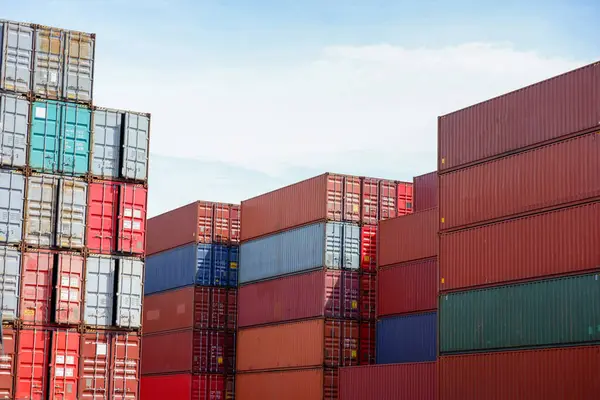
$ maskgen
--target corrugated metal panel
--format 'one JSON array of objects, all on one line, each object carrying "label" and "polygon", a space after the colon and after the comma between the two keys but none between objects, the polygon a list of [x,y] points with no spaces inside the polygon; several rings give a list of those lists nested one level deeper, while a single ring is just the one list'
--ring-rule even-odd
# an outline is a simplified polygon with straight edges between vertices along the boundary
[{"label": "corrugated metal panel", "polygon": [[84,244],[86,220],[87,208],[87,193],[88,183],[69,179],[60,179],[59,194],[58,200],[59,204],[58,213],[58,228],[56,240],[56,245],[60,247],[71,248],[82,248]]},{"label": "corrugated metal panel", "polygon": [[0,170],[0,242],[5,243],[20,243],[22,234],[23,224],[23,215],[25,191],[25,178],[22,174],[11,171]]},{"label": "corrugated metal panel", "polygon": [[63,89],[64,97],[70,101],[83,102],[92,102],[92,90],[94,67],[95,35],[80,32],[66,31],[64,85]]},{"label": "corrugated metal panel", "polygon": [[59,151],[59,140],[61,132],[61,108],[58,102],[47,101],[37,101],[32,104],[31,129],[30,143],[29,166],[36,170],[50,172],[54,172],[58,171],[59,163],[58,155]]},{"label": "corrugated metal panel", "polygon": [[95,175],[104,178],[116,178],[120,175],[119,166],[121,151],[121,139],[123,119],[123,115],[119,110],[115,110],[100,108],[94,108],[93,115],[93,128],[92,167],[91,172]]},{"label": "corrugated metal panel", "polygon": [[49,400],[78,400],[77,391],[79,364],[80,334],[76,332],[64,330],[57,330],[52,333],[52,338],[51,361],[49,374],[50,386]]},{"label": "corrugated metal panel", "polygon": [[111,337],[109,333],[96,331],[97,332],[81,334],[81,350],[79,363],[81,367],[79,374],[78,394],[80,399],[109,400],[110,389],[111,357]]},{"label": "corrugated metal panel", "polygon": [[378,234],[379,247],[378,252],[378,261],[380,267],[414,260],[433,257],[437,255],[438,209],[432,209],[405,216],[380,222]]},{"label": "corrugated metal panel", "polygon": [[377,291],[378,301],[377,315],[380,316],[429,311],[437,308],[437,258],[405,263],[382,268],[378,272],[378,287]]},{"label": "corrugated metal panel", "polygon": [[235,272],[237,268],[239,256],[239,248],[236,246],[212,245],[206,244],[198,244],[198,271],[203,271],[206,275],[202,274],[196,277],[197,284],[205,285],[228,286],[237,286],[237,275]]},{"label": "corrugated metal panel", "polygon": [[361,218],[361,222],[364,224],[376,225],[379,220],[394,218],[398,215],[398,208],[397,183],[394,181],[384,180],[373,178],[362,178],[362,194],[361,205],[362,209]]},{"label": "corrugated metal panel", "polygon": [[449,229],[504,217],[513,216],[538,209],[600,196],[600,133],[593,133],[582,136],[457,171],[440,176],[440,229]]},{"label": "corrugated metal panel", "polygon": [[14,399],[14,390],[13,381],[15,374],[15,360],[16,352],[17,332],[11,328],[3,327],[2,332],[2,347],[3,355],[2,362],[0,365],[0,398],[5,399]]},{"label": "corrugated metal panel", "polygon": [[62,95],[63,80],[64,50],[65,41],[64,32],[58,28],[44,27],[36,27],[35,36],[34,78],[33,85],[33,89],[35,94],[44,98],[57,99]]},{"label": "corrugated metal panel", "polygon": [[115,276],[116,260],[112,257],[91,256],[86,259],[85,307],[85,324],[92,326],[111,326],[113,322],[114,294],[115,286]]},{"label": "corrugated metal panel", "polygon": [[144,254],[145,250],[146,227],[147,211],[147,189],[140,185],[124,184],[120,185],[119,196],[119,215],[117,247],[118,251],[133,254]]},{"label": "corrugated metal panel", "polygon": [[408,182],[398,182],[396,190],[397,196],[397,208],[398,206],[397,215],[400,216],[407,215],[413,213],[413,201],[414,197],[413,192],[413,184]]},{"label": "corrugated metal panel", "polygon": [[377,364],[383,364],[414,362],[435,361],[437,353],[436,349],[437,333],[437,313],[427,313],[416,315],[400,316],[384,318],[380,319],[377,323]]},{"label": "corrugated metal panel", "polygon": [[15,399],[46,399],[48,394],[48,380],[49,354],[51,350],[50,343],[50,331],[39,328],[20,330],[18,340],[18,354],[16,370]]},{"label": "corrugated metal panel", "polygon": [[111,254],[116,248],[118,223],[119,189],[119,184],[111,181],[103,181],[99,182],[93,182],[89,184],[87,227],[87,247],[92,253]]},{"label": "corrugated metal panel", "polygon": [[377,266],[377,225],[365,225],[361,227],[361,270],[365,272],[376,272]]},{"label": "corrugated metal panel", "polygon": [[196,242],[198,235],[198,209],[199,211],[198,201],[185,206],[172,210],[147,220],[147,240],[146,253],[148,257],[158,253]]},{"label": "corrugated metal panel", "polygon": [[137,328],[141,327],[142,301],[143,292],[142,283],[144,264],[142,260],[137,259],[118,257],[118,264],[117,301],[116,308],[116,325],[121,327],[130,328]]},{"label": "corrugated metal panel", "polygon": [[364,273],[360,275],[360,281],[359,302],[358,300],[359,308],[360,318],[366,320],[375,320],[376,316],[377,288],[377,274],[372,274]]},{"label": "corrugated metal panel", "polygon": [[25,241],[29,244],[40,246],[50,246],[54,245],[55,234],[57,193],[59,181],[58,177],[46,175],[28,177],[27,183],[26,218],[25,237]]},{"label": "corrugated metal panel", "polygon": [[246,283],[309,270],[321,267],[356,269],[360,268],[360,228],[356,225],[345,223],[335,223],[320,223],[309,225],[251,241],[242,243],[241,248],[242,267],[240,273],[240,283]]},{"label": "corrugated metal panel", "polygon": [[468,163],[484,159],[573,133],[595,128],[600,120],[600,110],[596,106],[600,101],[600,64],[596,63],[579,69],[441,117],[439,123],[439,170],[454,168]]},{"label": "corrugated metal panel", "polygon": [[236,387],[235,396],[236,400],[324,400],[324,369],[307,369],[296,371],[282,371],[240,374],[236,375]]},{"label": "corrugated metal panel", "polygon": [[552,346],[600,341],[600,274],[587,274],[583,275],[543,280],[526,283],[448,294],[440,297],[440,352],[447,353],[538,346]]},{"label": "corrugated metal panel", "polygon": [[359,344],[359,365],[370,365],[376,363],[376,325],[375,321],[360,321]]},{"label": "corrugated metal panel", "polygon": [[30,24],[5,21],[0,21],[0,88],[8,91],[22,93],[28,93],[31,88],[31,76],[33,56],[34,30]]},{"label": "corrugated metal panel", "polygon": [[563,274],[595,269],[600,265],[600,253],[597,248],[600,235],[600,202],[573,207],[470,229],[440,235],[440,290],[451,290],[533,278],[551,275]]},{"label": "corrugated metal panel", "polygon": [[29,114],[29,101],[24,97],[7,94],[0,94],[0,162],[4,165],[15,167],[24,167],[26,164],[26,151],[28,134]]},{"label": "corrugated metal panel", "polygon": [[84,260],[82,256],[76,254],[64,253],[58,253],[55,311],[55,316],[54,321],[58,323],[71,324],[75,325],[81,323],[82,294],[82,290],[84,267]]},{"label": "corrugated metal panel", "polygon": [[41,251],[26,251],[23,255],[22,280],[20,312],[20,316],[23,321],[30,324],[47,324],[51,322],[52,318],[52,299],[54,267],[54,256],[53,252],[40,250]]},{"label": "corrugated metal panel", "polygon": [[437,171],[435,171],[430,173],[414,177],[414,206],[413,208],[415,212],[423,211],[429,209],[434,208],[438,206],[438,182]]},{"label": "corrugated metal panel", "polygon": [[111,356],[112,362],[109,399],[138,399],[139,391],[141,364],[141,342],[140,337],[137,333],[117,332],[113,334],[112,343],[112,352]]},{"label": "corrugated metal panel", "polygon": [[[0,308],[2,321],[8,321],[16,319],[18,315],[18,308],[20,297],[21,258],[21,253],[16,249],[0,246]],[[2,374],[0,371],[0,382]],[[0,399],[2,393],[0,388]]]},{"label": "corrugated metal panel", "polygon": [[339,400],[384,400],[403,399],[436,400],[436,362],[430,362],[419,363],[397,364],[340,368],[339,374]]},{"label": "corrugated metal panel", "polygon": [[121,173],[123,177],[143,181],[147,179],[147,170],[149,154],[149,146],[150,118],[149,114],[140,114],[128,112],[125,118],[125,130],[123,143],[122,162],[122,169]]},{"label": "corrugated metal panel", "polygon": [[90,145],[91,129],[91,110],[85,106],[68,103],[61,103],[61,127],[60,136],[59,171],[65,174],[80,175],[86,174],[89,170]]},{"label": "corrugated metal panel", "polygon": [[147,400],[162,400],[166,399],[189,400],[218,400],[233,399],[233,389],[232,384],[233,378],[215,374],[202,374],[198,375],[186,374],[171,374],[169,375],[148,376],[142,377],[141,383],[142,393],[142,399]]},{"label": "corrugated metal panel", "polygon": [[600,368],[600,345],[579,347],[524,351],[497,352],[491,353],[440,357],[439,362],[439,400],[479,400],[534,399],[557,400],[573,399],[584,400],[595,400],[600,390],[600,382],[597,372]]}]

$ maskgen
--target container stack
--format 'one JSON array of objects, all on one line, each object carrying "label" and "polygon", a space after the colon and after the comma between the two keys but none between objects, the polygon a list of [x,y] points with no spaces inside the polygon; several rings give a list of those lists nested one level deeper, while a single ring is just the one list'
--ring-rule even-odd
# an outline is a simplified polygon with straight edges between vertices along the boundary
[{"label": "container stack", "polygon": [[0,380],[0,395],[6,398],[55,398],[136,399],[138,387],[142,277],[144,267],[148,153],[150,117],[146,114],[96,108],[92,103],[94,72],[95,35],[38,25],[0,20],[0,130],[1,138],[0,203],[3,211],[0,221],[0,251],[3,370],[4,379]]},{"label": "container stack", "polygon": [[265,400],[276,399],[329,400],[338,398],[338,368],[342,366],[368,364],[374,361],[374,326],[376,230],[372,228],[378,220],[409,212],[412,207],[412,184],[328,173],[242,202],[242,227],[236,389],[237,400]]},{"label": "container stack", "polygon": [[144,334],[143,338],[141,400],[162,400],[166,399],[193,400],[234,399],[235,337],[237,306],[237,274],[240,232],[240,206],[236,205],[198,201],[148,220],[148,251],[144,298]]},{"label": "container stack", "polygon": [[440,400],[457,400],[530,398],[591,400],[598,398],[600,357],[600,254],[597,246],[600,235],[600,137],[598,130],[600,114],[600,67],[597,63],[442,117],[439,122],[440,258],[440,334]]}]

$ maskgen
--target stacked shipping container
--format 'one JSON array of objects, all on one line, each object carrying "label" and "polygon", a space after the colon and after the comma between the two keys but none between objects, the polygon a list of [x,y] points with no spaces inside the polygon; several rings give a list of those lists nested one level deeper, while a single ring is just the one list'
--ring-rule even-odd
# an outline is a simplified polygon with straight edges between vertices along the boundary
[{"label": "stacked shipping container", "polygon": [[375,307],[376,225],[378,220],[410,213],[412,206],[412,184],[332,174],[325,174],[242,202],[242,233],[239,301],[239,320],[236,392],[238,400],[261,399],[337,399],[337,379],[339,366],[373,363],[375,356],[374,329]]},{"label": "stacked shipping container", "polygon": [[240,207],[235,205],[198,201],[150,219],[148,223],[148,252],[145,288],[144,326],[142,368],[142,400],[165,399],[188,400],[232,399],[234,394],[235,340],[237,305],[237,274],[240,227]]},{"label": "stacked shipping container", "polygon": [[440,256],[440,330],[439,393],[442,400],[499,399],[524,397],[554,399],[576,398],[585,400],[597,398],[600,382],[595,375],[600,349],[595,345],[600,339],[599,306],[600,254],[598,250],[600,197],[600,137],[597,131],[600,118],[600,64],[594,64],[440,118],[439,122]]}]

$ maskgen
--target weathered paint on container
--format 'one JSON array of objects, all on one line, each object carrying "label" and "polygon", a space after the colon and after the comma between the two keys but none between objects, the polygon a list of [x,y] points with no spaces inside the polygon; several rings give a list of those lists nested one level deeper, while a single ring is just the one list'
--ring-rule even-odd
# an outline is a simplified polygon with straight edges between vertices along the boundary
[{"label": "weathered paint on container", "polygon": [[123,137],[123,147],[121,176],[125,178],[141,181],[147,180],[149,152],[150,118],[150,114],[127,113],[125,116],[125,129]]},{"label": "weathered paint on container", "polygon": [[414,212],[422,211],[438,207],[438,180],[437,171],[414,177],[413,181],[414,199],[414,206],[413,208]]},{"label": "weathered paint on container", "polygon": [[431,209],[429,210],[420,212],[380,222],[378,234],[379,247],[378,252],[378,261],[380,267],[404,262],[433,257],[437,255],[438,209]]},{"label": "weathered paint on container", "polygon": [[[55,262],[59,255],[53,252],[45,250],[27,250],[23,255],[21,299],[20,310],[20,317],[23,322],[29,324],[41,325],[48,324],[53,321],[53,316],[54,312],[52,307],[53,289],[53,279],[55,267]],[[63,258],[77,257],[68,253],[63,255]],[[78,277],[73,275],[74,282]],[[69,276],[69,286],[71,276]]]},{"label": "weathered paint on container", "polygon": [[[2,321],[12,321],[18,317],[19,304],[20,300],[21,268],[21,252],[16,249],[4,246],[0,246],[0,309],[2,317]],[[0,399],[2,393],[0,388]],[[2,375],[0,372],[0,380]]]},{"label": "weathered paint on container", "polygon": [[360,276],[359,301],[358,300],[360,318],[363,320],[375,320],[376,316],[377,290],[377,275],[374,273],[362,273]]},{"label": "weathered paint on container", "polygon": [[428,259],[393,265],[382,268],[378,271],[378,286],[377,290],[378,302],[377,317],[400,314],[420,312],[433,310],[437,308],[437,295],[438,291],[437,278],[437,257]]},{"label": "weathered paint on container", "polygon": [[217,400],[234,399],[233,376],[225,376],[217,374],[171,374],[165,375],[144,376],[141,380],[141,387],[142,399],[147,400],[162,400],[166,399],[189,400]]},{"label": "weathered paint on container", "polygon": [[437,312],[430,313],[389,317],[380,319],[377,323],[377,364],[383,364],[416,362],[435,361],[437,354]]},{"label": "weathered paint on container", "polygon": [[360,227],[354,224],[333,222],[309,225],[250,241],[241,244],[240,249],[242,265],[240,271],[240,283],[243,284],[311,270],[323,267],[335,269],[348,269],[355,270],[360,268]]},{"label": "weathered paint on container", "polygon": [[26,161],[28,134],[29,114],[30,107],[27,98],[20,96],[8,94],[0,94],[0,133],[1,137],[0,150],[0,163],[5,166],[16,167],[25,167]]},{"label": "weathered paint on container", "polygon": [[78,400],[77,391],[79,376],[80,334],[75,331],[61,330],[54,330],[51,335],[51,353],[49,369],[49,379],[50,383],[49,388],[49,399],[56,400]]},{"label": "weathered paint on container", "polygon": [[370,365],[376,363],[376,325],[375,321],[361,321],[359,329],[360,329],[359,336],[360,334],[359,345],[359,365]]},{"label": "weathered paint on container", "polygon": [[56,246],[64,248],[82,248],[84,245],[87,208],[87,194],[88,184],[84,182],[68,179],[60,179],[58,187],[58,216],[56,238]]},{"label": "weathered paint on container", "polygon": [[31,86],[31,75],[33,67],[34,30],[31,24],[8,21],[0,21],[0,88],[7,91],[25,94],[29,93]]},{"label": "weathered paint on container", "polygon": [[436,378],[436,362],[431,362],[395,364],[339,368],[339,400],[364,400],[403,399],[436,400],[437,385]]},{"label": "weathered paint on container", "polygon": [[122,253],[137,255],[143,255],[145,251],[147,211],[147,202],[148,190],[142,186],[138,185],[121,184],[119,190],[119,208],[117,244],[117,250]]},{"label": "weathered paint on container", "polygon": [[85,324],[92,326],[111,326],[113,322],[114,314],[115,276],[116,270],[116,261],[114,257],[104,256],[88,256],[86,262],[85,302],[85,309],[84,320]]},{"label": "weathered paint on container", "polygon": [[82,297],[82,292],[84,268],[84,260],[83,256],[76,254],[71,254],[63,252],[54,257],[59,262],[55,265],[57,277],[55,295],[55,301],[54,322],[75,325],[81,323]]},{"label": "weathered paint on container", "polygon": [[0,365],[0,398],[5,399],[14,399],[14,390],[13,381],[15,374],[15,367],[17,332],[8,327],[3,327],[1,334],[2,336],[2,341],[3,359]]},{"label": "weathered paint on container", "polygon": [[118,273],[117,284],[116,320],[115,325],[119,327],[133,329],[141,327],[142,309],[142,301],[143,291],[142,284],[144,264],[143,260],[131,258],[117,257],[117,264]]},{"label": "weathered paint on container", "polygon": [[377,231],[378,229],[377,225],[363,225],[361,228],[361,270],[365,272],[376,272],[377,268]]},{"label": "weathered paint on container", "polygon": [[242,327],[320,317],[357,319],[359,315],[359,273],[351,271],[327,270],[321,270],[301,274],[293,275],[243,286],[239,290],[239,326]]},{"label": "weathered paint on container", "polygon": [[87,33],[72,31],[65,31],[65,57],[63,87],[62,89],[63,97],[69,101],[80,102],[91,102],[93,93],[95,40],[95,35]]},{"label": "weathered paint on container", "polygon": [[600,253],[596,247],[600,236],[600,201],[584,205],[566,208],[479,227],[441,234],[440,239],[440,291],[446,291],[530,279],[540,277],[573,273],[596,269],[600,264]]},{"label": "weathered paint on container", "polygon": [[600,309],[600,274],[586,274],[582,275],[542,280],[525,283],[447,294],[440,297],[440,353],[483,351],[498,349],[584,344],[590,342],[600,341],[600,315],[597,310]]},{"label": "weathered paint on container", "polygon": [[499,352],[465,355],[442,356],[438,361],[439,400],[481,400],[531,399],[562,400],[567,399],[590,400],[596,399],[600,390],[600,382],[597,372],[600,368],[600,346],[584,346],[578,347],[520,351]]},{"label": "weathered paint on container", "polygon": [[[440,176],[440,230],[451,229],[497,219],[510,217],[544,208],[558,206],[565,203],[600,197],[600,132],[589,134],[570,139],[449,173]],[[518,174],[519,179],[514,178]]]},{"label": "weathered paint on container", "polygon": [[120,175],[121,143],[124,132],[124,123],[123,125],[124,111],[95,107],[92,115],[93,127],[92,163],[91,170],[92,174],[100,178],[111,179],[119,177]]},{"label": "weathered paint on container", "polygon": [[0,170],[0,243],[16,244],[21,242],[23,226],[24,200],[25,194],[25,176],[14,171]]},{"label": "weathered paint on container", "polygon": [[64,54],[65,40],[63,31],[57,28],[39,26],[35,31],[34,73],[33,84],[33,88],[34,94],[43,98],[57,99],[61,98],[63,85]]}]

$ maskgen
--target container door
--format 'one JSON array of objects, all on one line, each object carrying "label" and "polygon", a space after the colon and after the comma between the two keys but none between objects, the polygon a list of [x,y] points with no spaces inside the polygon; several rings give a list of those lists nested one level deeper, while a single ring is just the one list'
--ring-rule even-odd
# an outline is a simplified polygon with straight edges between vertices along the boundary
[{"label": "container door", "polygon": [[4,327],[2,331],[2,361],[0,364],[0,399],[14,399],[13,390],[14,367],[16,338],[16,332],[11,328]]},{"label": "container door", "polygon": [[124,136],[123,151],[122,177],[143,181],[147,179],[147,167],[149,144],[149,137],[150,117],[131,113],[126,113],[126,127]]},{"label": "container door", "polygon": [[62,253],[58,255],[56,299],[55,322],[67,324],[79,324],[81,320],[81,289],[83,281],[83,257],[79,255],[67,253]]},{"label": "container door", "polygon": [[109,350],[111,345],[111,339],[108,334],[101,332],[95,332],[82,335],[81,342],[81,351],[79,363],[80,367],[78,389],[79,395],[79,399],[100,400],[112,400],[109,396],[110,372],[111,371]]},{"label": "container door", "polygon": [[136,185],[122,184],[119,196],[119,231],[118,250],[126,253],[139,254],[144,254],[145,250],[145,245],[147,190],[141,186]]},{"label": "container door", "polygon": [[342,268],[347,269],[359,269],[360,265],[360,229],[358,225],[343,223],[326,223],[326,267],[331,268],[338,269]]},{"label": "container door", "polygon": [[221,245],[212,245],[213,253],[213,261],[214,263],[212,284],[219,286],[228,286],[229,282],[230,258],[230,250],[232,249],[227,246]]},{"label": "container door", "polygon": [[341,275],[342,293],[342,300],[343,308],[341,318],[358,319],[360,314],[359,310],[360,290],[360,277],[358,272],[348,271],[343,271]]},{"label": "container door", "polygon": [[28,251],[24,253],[24,257],[22,281],[21,306],[20,311],[22,321],[32,324],[48,324],[51,320],[51,315],[52,283],[54,263],[54,255],[49,251]]},{"label": "container door", "polygon": [[379,220],[383,220],[397,217],[398,208],[397,210],[396,182],[392,181],[381,181],[379,189],[379,211]]},{"label": "container door", "polygon": [[64,86],[63,89],[64,97],[70,101],[81,102],[91,102],[92,98],[92,89],[94,62],[95,39],[92,34],[70,31],[66,33]]},{"label": "container door", "polygon": [[29,117],[29,102],[24,98],[11,95],[0,95],[0,160],[3,165],[15,167],[22,167],[26,165],[26,151]]},{"label": "container door", "polygon": [[193,332],[193,352],[194,372],[199,373],[225,373],[225,333],[211,330],[201,330]]},{"label": "container door", "polygon": [[364,272],[376,272],[377,264],[376,260],[377,250],[377,226],[366,225],[361,227],[361,270]]},{"label": "container door", "polygon": [[0,67],[1,78],[0,87],[8,91],[22,93],[28,93],[31,89],[31,75],[33,54],[34,32],[33,28],[29,25],[20,23],[6,22],[0,24]]},{"label": "container door", "polygon": [[34,84],[34,93],[44,98],[58,99],[62,96],[63,65],[64,43],[64,32],[57,28],[45,27],[40,27],[36,29],[35,36]]},{"label": "container door", "polygon": [[19,173],[3,170],[0,173],[0,242],[5,243],[20,243],[21,241],[23,218],[23,211],[25,187],[25,177]]},{"label": "container door", "polygon": [[119,177],[119,171],[121,136],[124,114],[115,111],[96,109],[93,114],[93,148],[92,173],[93,175],[109,179]]},{"label": "container door", "polygon": [[57,246],[67,248],[82,248],[84,244],[85,225],[87,202],[87,183],[70,179],[61,179],[59,189],[58,225],[56,241]]},{"label": "container door", "polygon": [[399,182],[397,188],[397,216],[400,216],[410,214],[413,212],[412,204],[413,202],[413,187],[412,183],[407,183]]},{"label": "container door", "polygon": [[212,233],[213,237],[211,241],[219,243],[228,244],[230,239],[230,231],[231,223],[230,219],[231,215],[230,210],[230,206],[222,204],[216,204],[214,207],[214,232]]},{"label": "container door", "polygon": [[86,273],[85,310],[85,324],[92,326],[111,326],[113,322],[113,309],[115,282],[115,267],[116,261],[108,257],[87,257]]},{"label": "container door", "polygon": [[211,244],[215,241],[213,239],[214,219],[214,210],[216,206],[215,204],[207,202],[200,202],[198,205],[198,233],[197,242],[200,243]]},{"label": "container door", "polygon": [[142,260],[127,258],[119,258],[118,272],[117,305],[117,315],[116,324],[121,327],[128,328],[137,328],[141,326],[141,310],[143,290],[142,283],[144,264]]},{"label": "container door", "polygon": [[73,331],[61,330],[56,330],[52,336],[52,358],[50,372],[50,391],[49,400],[77,400],[78,367],[79,363],[80,334]]},{"label": "container door", "polygon": [[338,318],[341,316],[342,302],[342,288],[341,275],[340,271],[328,271],[325,272],[325,301],[324,308],[325,316],[331,318]]},{"label": "container door", "polygon": [[18,357],[15,389],[16,387],[15,399],[20,399],[43,400],[47,398],[48,376],[48,364],[50,348],[50,332],[46,330],[34,328],[20,331],[18,341]]},{"label": "container door", "polygon": [[221,375],[209,374],[201,375],[192,378],[196,380],[192,386],[192,395],[191,399],[198,399],[202,400],[215,399],[229,399],[234,397],[225,397],[224,393],[225,391],[225,377]]},{"label": "container door", "polygon": [[137,400],[140,374],[140,338],[137,334],[131,333],[115,333],[112,343],[113,343],[111,354],[112,362],[111,373],[112,371],[110,394],[109,400]]},{"label": "container door", "polygon": [[196,285],[209,286],[213,286],[212,279],[213,273],[212,271],[214,267],[213,249],[212,249],[214,245],[208,244],[201,244],[197,246],[197,264],[195,281]]},{"label": "container door", "polygon": [[368,320],[376,320],[376,315],[377,283],[375,274],[364,274],[360,276],[360,296],[359,301],[360,315],[361,319]]},{"label": "container door", "polygon": [[362,184],[362,206],[361,221],[366,224],[376,225],[378,220],[379,189],[379,181],[376,179],[372,179],[364,178]]},{"label": "container door", "polygon": [[239,259],[239,246],[233,246],[229,248],[229,261],[228,282],[227,286],[237,288],[238,284],[238,275],[239,269],[238,271]]},{"label": "container door", "polygon": [[204,326],[205,328],[220,329],[226,329],[227,308],[228,297],[227,293],[227,289],[221,288],[210,288],[209,308],[210,321],[208,325]]},{"label": "container door", "polygon": [[26,213],[27,215],[25,241],[29,244],[39,246],[54,246],[56,215],[56,202],[59,179],[56,177],[44,175],[45,176],[33,176],[28,178]]},{"label": "container door", "polygon": [[38,101],[33,103],[31,121],[30,149],[29,164],[31,168],[37,171],[53,173],[58,171],[58,151],[59,145],[61,108],[57,102],[45,101]]},{"label": "container door", "polygon": [[[194,328],[199,329],[208,329],[213,328],[213,316],[215,312],[215,308],[219,303],[213,305],[212,300],[219,300],[220,298],[218,294],[219,289],[201,286],[194,286]],[[213,292],[217,290],[217,294]]]},{"label": "container door", "polygon": [[241,223],[241,211],[239,205],[231,206],[230,223],[231,228],[230,235],[230,240],[231,244],[235,245],[240,243]]},{"label": "container door", "polygon": [[237,327],[237,288],[232,289],[227,289],[228,294],[227,307],[227,315],[226,328],[228,329],[235,330]]},{"label": "container door", "polygon": [[21,253],[16,249],[0,246],[0,304],[2,315],[2,321],[10,321],[16,319],[18,315],[18,310],[20,290],[21,262]]},{"label": "container door", "polygon": [[88,220],[87,231],[87,246],[90,251],[94,253],[109,254],[116,250],[116,240],[117,214],[119,194],[119,185],[112,182],[96,182],[89,184],[89,206],[87,220]]},{"label": "container door", "polygon": [[354,270],[358,270],[360,266],[361,243],[360,242],[360,227],[357,225],[345,223],[347,224],[343,224],[343,234],[344,242],[342,246],[343,263],[342,268]]},{"label": "container door", "polygon": [[371,365],[376,363],[376,330],[374,321],[360,322],[359,355],[359,365]]},{"label": "container door", "polygon": [[68,103],[64,103],[62,106],[59,163],[60,171],[66,174],[80,176],[86,174],[89,170],[89,161],[91,126],[91,112],[89,108],[85,106]]}]

